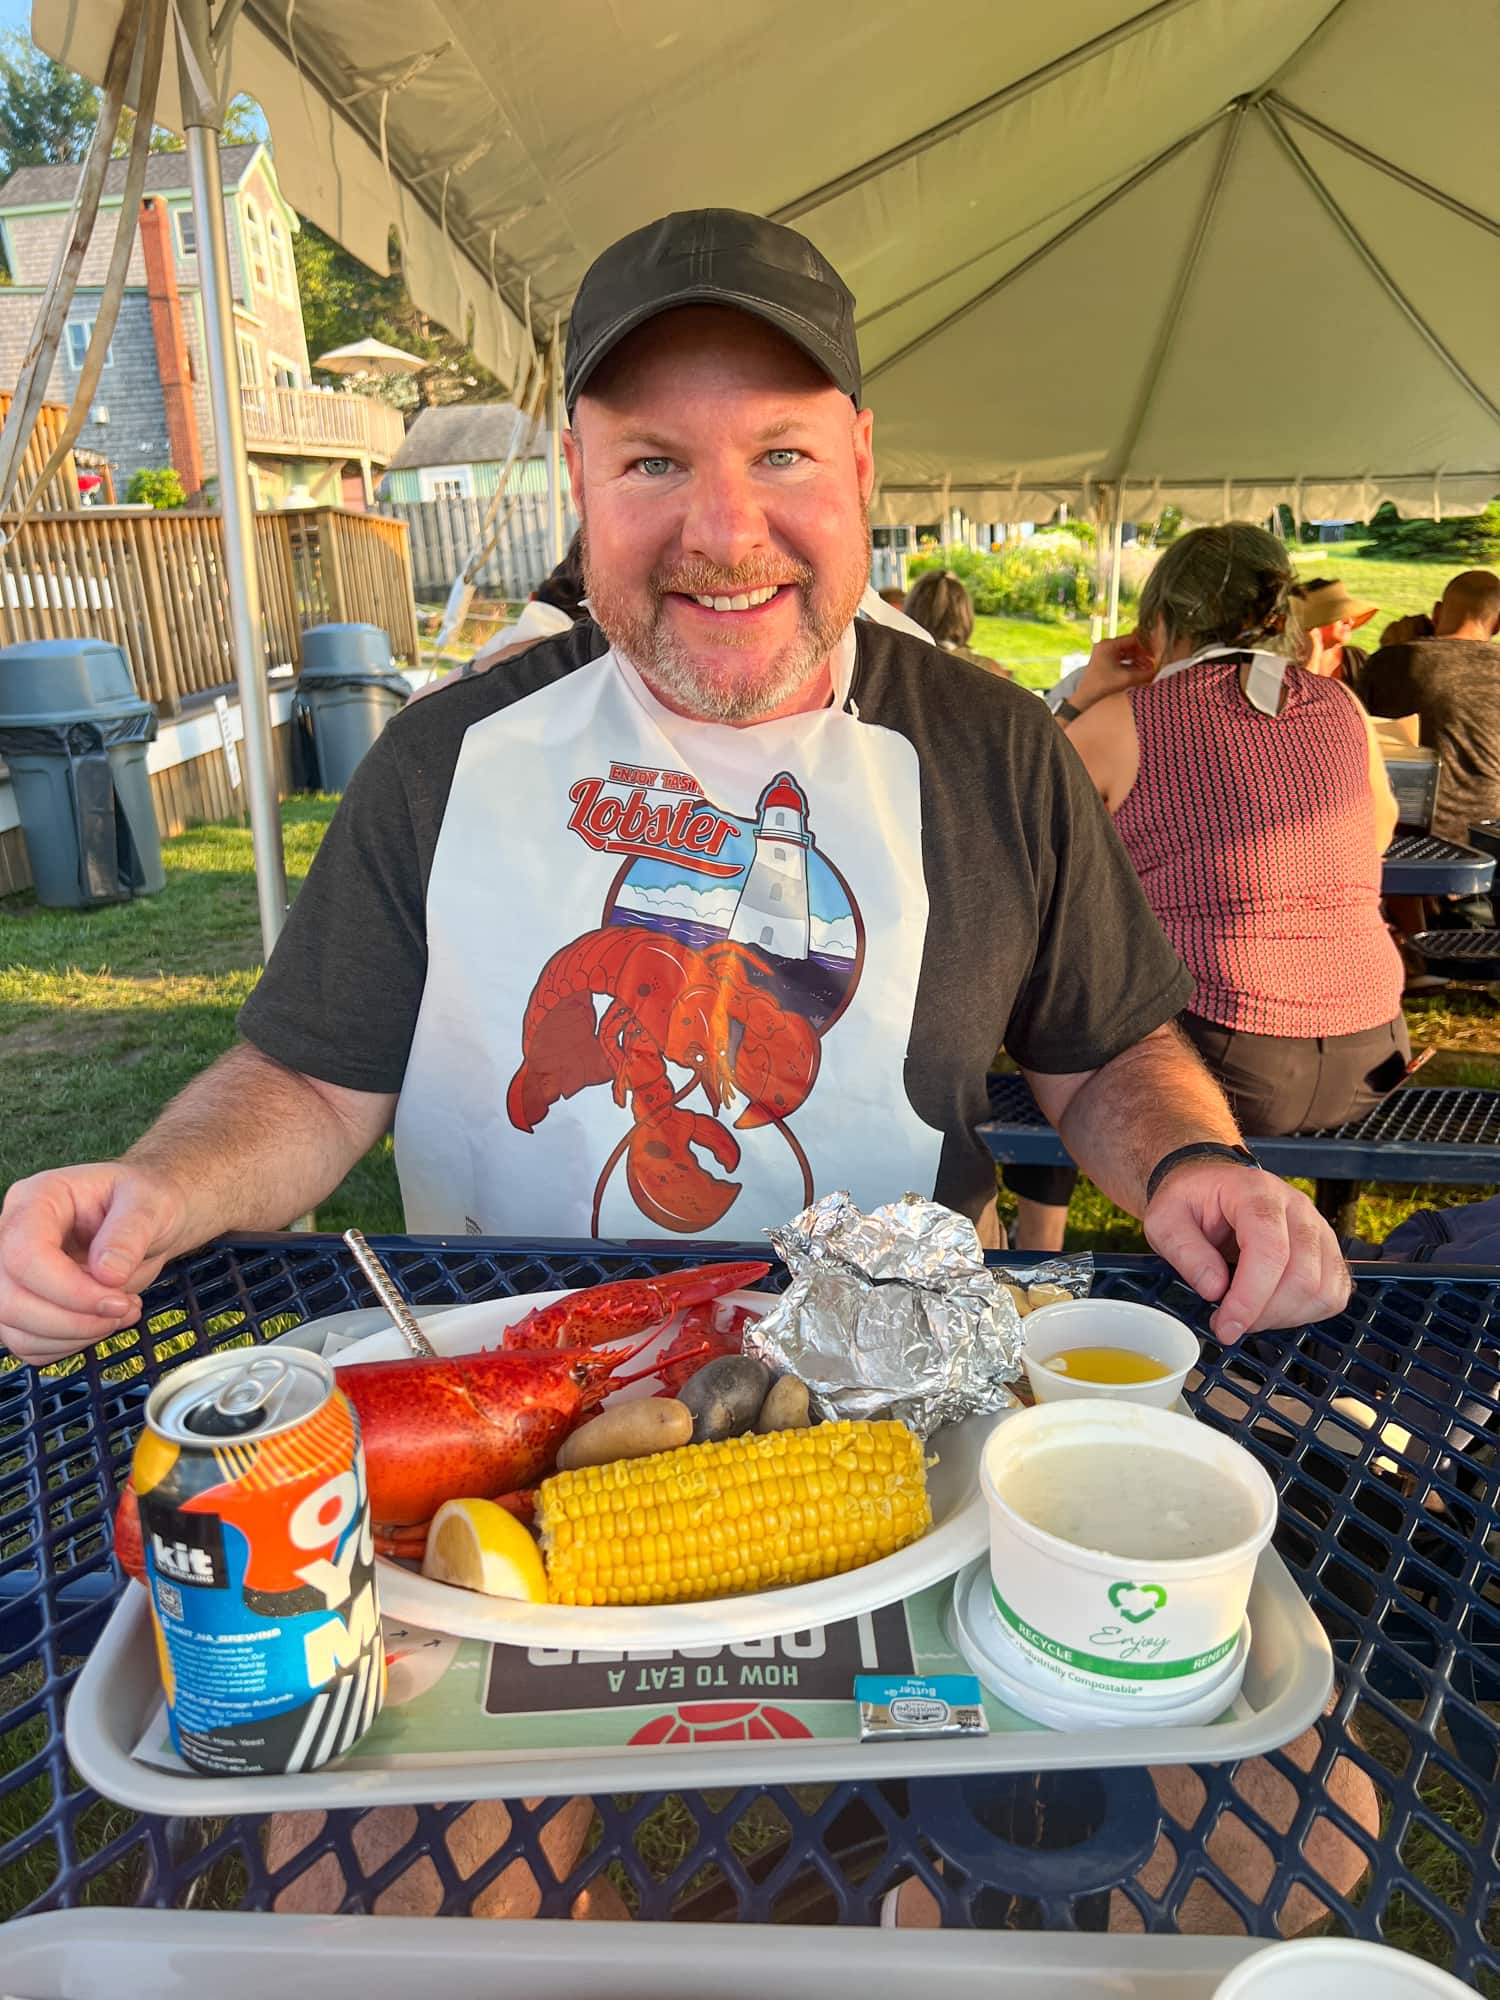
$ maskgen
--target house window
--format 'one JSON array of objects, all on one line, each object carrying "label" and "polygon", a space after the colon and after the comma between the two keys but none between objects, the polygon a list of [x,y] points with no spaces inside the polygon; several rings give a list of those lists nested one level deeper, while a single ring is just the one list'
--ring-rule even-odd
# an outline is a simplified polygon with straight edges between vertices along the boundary
[{"label": "house window", "polygon": [[769,900],[774,903],[780,903],[783,899],[783,885],[779,882],[772,885]]},{"label": "house window", "polygon": [[259,388],[263,380],[259,350],[249,336],[242,333],[237,336],[237,346],[241,384],[242,388]]},{"label": "house window", "polygon": [[[77,371],[82,369],[95,326],[95,319],[68,320],[66,328],[69,367]],[[103,364],[106,368],[113,366],[112,339]]]},{"label": "house window", "polygon": [[296,364],[283,361],[273,355],[269,357],[271,380],[276,388],[294,390],[301,388],[300,371]]},{"label": "house window", "polygon": [[266,225],[269,241],[270,262],[277,293],[284,301],[291,302],[295,297],[295,292],[285,230],[280,220],[273,214],[267,214]]},{"label": "house window", "polygon": [[270,291],[265,235],[259,211],[248,199],[244,205],[245,238],[251,278],[255,289],[262,292]]},{"label": "house window", "polygon": [[787,858],[787,851],[784,847],[778,846],[773,849],[774,859],[779,862],[784,862]]},{"label": "house window", "polygon": [[434,467],[418,468],[419,497],[424,500],[473,497],[472,470],[466,466]]},{"label": "house window", "polygon": [[190,206],[174,210],[179,255],[185,258],[197,256],[196,227],[196,217]]}]

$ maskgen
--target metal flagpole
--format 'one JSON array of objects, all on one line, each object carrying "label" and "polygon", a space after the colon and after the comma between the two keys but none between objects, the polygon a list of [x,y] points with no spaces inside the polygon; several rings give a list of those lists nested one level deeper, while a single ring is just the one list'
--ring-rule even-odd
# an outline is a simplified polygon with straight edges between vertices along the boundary
[{"label": "metal flagpole", "polygon": [[206,363],[216,450],[230,644],[244,727],[244,766],[263,947],[268,958],[286,918],[287,894],[255,545],[254,506],[245,447],[219,152],[223,112],[217,51],[212,40],[208,0],[176,0],[177,51],[189,173],[197,238]]}]

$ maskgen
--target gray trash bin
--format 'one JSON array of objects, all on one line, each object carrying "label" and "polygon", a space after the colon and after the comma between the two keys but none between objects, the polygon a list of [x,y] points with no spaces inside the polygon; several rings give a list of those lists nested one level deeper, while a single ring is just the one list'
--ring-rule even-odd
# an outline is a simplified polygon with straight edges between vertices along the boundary
[{"label": "gray trash bin", "polygon": [[154,705],[137,696],[125,656],[115,644],[84,638],[24,643],[0,649],[0,754],[9,768],[38,901],[50,907],[82,908],[160,892],[165,886],[159,835],[146,763],[146,748],[158,731]]},{"label": "gray trash bin", "polygon": [[303,659],[298,698],[299,718],[309,724],[318,789],[342,794],[359,763],[393,715],[410,698],[410,687],[394,665],[389,638],[382,628],[369,624],[351,623],[314,626],[302,634]]}]

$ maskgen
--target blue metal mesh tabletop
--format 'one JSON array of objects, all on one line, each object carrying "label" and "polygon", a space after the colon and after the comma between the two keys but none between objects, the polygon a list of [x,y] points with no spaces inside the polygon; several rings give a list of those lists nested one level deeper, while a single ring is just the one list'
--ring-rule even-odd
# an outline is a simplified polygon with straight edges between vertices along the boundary
[{"label": "blue metal mesh tabletop", "polygon": [[[107,1523],[150,1381],[185,1355],[371,1301],[339,1243],[289,1236],[212,1249],[166,1272],[147,1299],[148,1332],[112,1355],[42,1375],[17,1365],[0,1374],[0,1902],[5,1914],[89,1901],[268,1909],[315,1866],[330,1908],[382,1912],[416,1885],[445,1914],[484,1912],[520,1869],[542,1914],[567,1915],[584,1885],[609,1868],[640,1915],[871,1923],[886,1889],[915,1873],[935,1892],[950,1924],[1292,1932],[1322,1918],[1359,1935],[1396,1934],[1490,1991],[1500,1992],[1500,1586],[1494,1558],[1494,1419],[1500,1376],[1500,1276],[1392,1266],[1363,1271],[1347,1313],[1315,1330],[1250,1338],[1226,1352],[1211,1340],[1203,1304],[1151,1259],[1102,1261],[1098,1290],[1159,1303],[1194,1323],[1205,1339],[1197,1412],[1254,1450],[1281,1490],[1279,1549],[1334,1640],[1339,1679],[1331,1716],[1296,1744],[1250,1764],[1151,1774],[1132,1770],[1039,1778],[743,1788],[731,1794],[598,1799],[593,1845],[561,1881],[546,1857],[557,1801],[499,1811],[477,1862],[466,1803],[401,1809],[376,1840],[368,1813],[334,1812],[301,1829],[301,1850],[271,1866],[264,1820],[151,1820],[104,1803],[71,1778],[61,1740],[67,1692],[120,1587]],[[467,1300],[627,1275],[703,1257],[703,1245],[657,1254],[630,1247],[389,1241],[377,1245],[413,1303]]]},{"label": "blue metal mesh tabletop", "polygon": [[[1410,1086],[1394,1092],[1363,1117],[1327,1131],[1280,1138],[1255,1138],[1249,1142],[1263,1165],[1279,1174],[1413,1183],[1431,1180],[1462,1185],[1500,1181],[1500,1090],[1474,1087]],[[992,1073],[987,1081],[993,1123],[979,1128],[997,1158],[1010,1163],[1064,1164],[1069,1156],[1020,1075]],[[1500,934],[1441,933],[1459,940],[1467,935],[1495,936],[1500,950]]]}]

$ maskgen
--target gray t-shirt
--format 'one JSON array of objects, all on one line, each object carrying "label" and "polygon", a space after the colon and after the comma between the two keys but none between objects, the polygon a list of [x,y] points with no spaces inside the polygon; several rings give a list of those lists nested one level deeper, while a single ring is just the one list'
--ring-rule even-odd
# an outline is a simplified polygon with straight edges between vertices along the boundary
[{"label": "gray t-shirt", "polygon": [[1432,832],[1444,838],[1466,845],[1471,823],[1500,816],[1500,643],[1451,638],[1432,638],[1383,647],[1370,656],[1355,687],[1373,715],[1389,718],[1417,714],[1421,744],[1435,750],[1442,764]]},{"label": "gray t-shirt", "polygon": [[[1001,1044],[1022,1066],[1050,1074],[1094,1070],[1177,1014],[1191,997],[1192,982],[1162,934],[1086,771],[1036,697],[902,634],[860,621],[847,710],[861,728],[898,733],[914,749],[919,776],[921,869],[929,902],[903,1075],[888,1079],[924,1124],[943,1136],[935,1186],[918,1190],[977,1217],[994,1195],[994,1167],[974,1128],[988,1115],[984,1076]],[[544,728],[548,704],[570,705],[570,683],[608,650],[602,634],[586,623],[483,675],[442,689],[394,718],[355,774],[264,975],[239,1016],[243,1035],[270,1056],[315,1078],[358,1090],[400,1092],[429,973],[427,899],[434,856],[465,734],[524,700],[530,729]],[[838,1159],[820,1159],[818,1194],[840,1184]],[[523,931],[514,952],[529,965],[544,954]]]}]

